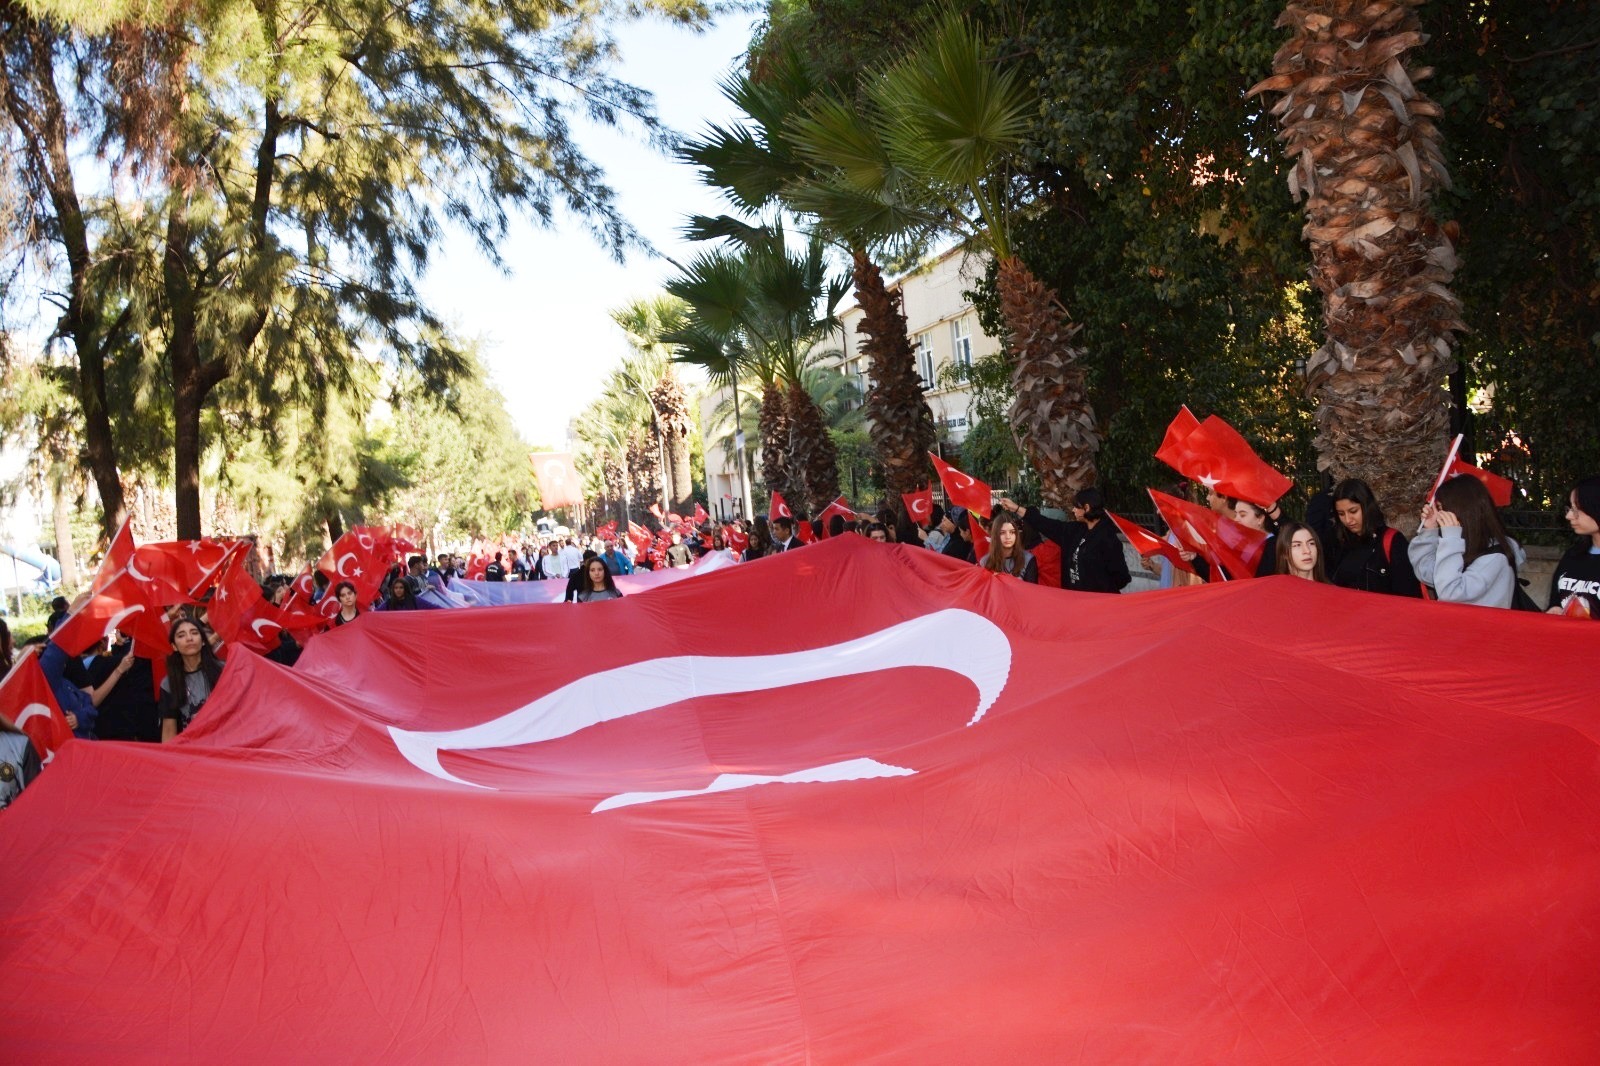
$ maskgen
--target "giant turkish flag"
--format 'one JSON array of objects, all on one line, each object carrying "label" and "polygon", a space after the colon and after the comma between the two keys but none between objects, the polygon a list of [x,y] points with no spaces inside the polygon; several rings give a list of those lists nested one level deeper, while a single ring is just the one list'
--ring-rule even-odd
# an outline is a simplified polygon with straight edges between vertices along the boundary
[{"label": "giant turkish flag", "polygon": [[1594,660],[1596,630],[1558,618],[1369,595],[1283,577],[1118,597],[1045,590],[914,548],[848,537],[726,569],[615,602],[368,615],[315,641],[292,671],[239,651],[195,723],[172,744],[72,743],[0,820],[0,1046],[17,1062],[1230,1062],[1596,1062],[1600,1049],[1600,712],[1585,673],[1555,667]]}]

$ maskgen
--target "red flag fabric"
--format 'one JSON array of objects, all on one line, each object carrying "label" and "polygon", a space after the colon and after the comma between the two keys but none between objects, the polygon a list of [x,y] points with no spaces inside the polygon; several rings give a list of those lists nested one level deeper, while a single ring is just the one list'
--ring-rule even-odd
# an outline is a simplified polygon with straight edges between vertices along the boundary
[{"label": "red flag fabric", "polygon": [[723,525],[725,541],[732,550],[742,554],[749,546],[749,536],[732,525]]},{"label": "red flag fabric", "polygon": [[141,545],[133,551],[126,567],[127,574],[136,581],[146,584],[149,598],[163,607],[197,602],[213,584],[217,570],[229,555],[233,543],[202,539],[198,540],[152,542]]},{"label": "red flag fabric", "polygon": [[135,550],[129,519],[125,519],[114,535],[92,581],[91,591],[98,592],[118,576],[126,567]]},{"label": "red flag fabric", "polygon": [[981,565],[989,553],[991,541],[986,525],[973,514],[969,512],[968,517],[969,527],[973,540],[973,547],[976,561]]},{"label": "red flag fabric", "polygon": [[777,517],[792,518],[793,513],[780,493],[772,491],[769,509],[769,520]]},{"label": "red flag fabric", "polygon": [[582,483],[574,465],[571,454],[567,452],[549,452],[545,453],[532,453],[529,457],[539,489],[542,507],[548,510],[571,506],[579,502],[582,495]]},{"label": "red flag fabric", "polygon": [[1197,465],[1198,458],[1186,443],[1191,435],[1199,428],[1200,423],[1187,406],[1182,404],[1180,410],[1166,430],[1161,444],[1155,453],[1155,457],[1181,473]]},{"label": "red flag fabric", "polygon": [[958,470],[931,452],[930,457],[950,502],[988,519],[992,512],[992,495],[990,486]]},{"label": "red flag fabric", "polygon": [[413,526],[398,523],[393,526],[390,534],[393,550],[400,553],[413,554],[420,551],[425,538],[422,530]]},{"label": "red flag fabric", "polygon": [[1177,536],[1182,547],[1206,559],[1210,568],[1209,581],[1252,578],[1265,547],[1266,535],[1203,507],[1152,489],[1148,491],[1159,513]]},{"label": "red flag fabric", "polygon": [[13,667],[0,683],[0,714],[28,736],[41,761],[48,764],[65,745],[73,739],[73,733],[61,710],[37,659],[38,647],[28,647],[18,657]]},{"label": "red flag fabric", "polygon": [[1061,547],[1050,539],[1046,538],[1031,550],[1038,566],[1040,585],[1058,589],[1062,587]]},{"label": "red flag fabric", "polygon": [[828,523],[834,515],[839,515],[848,521],[854,517],[855,512],[849,505],[847,500],[841,495],[826,507],[818,517],[822,527],[822,535],[825,539],[828,535]]},{"label": "red flag fabric", "polygon": [[1562,605],[1561,614],[1566,617],[1586,619],[1590,617],[1589,607],[1583,597],[1578,595],[1569,595]]},{"label": "red flag fabric", "polygon": [[630,520],[628,527],[628,538],[641,551],[648,549],[653,539],[652,535],[648,529]]},{"label": "red flag fabric", "polygon": [[1261,460],[1247,442],[1231,425],[1214,415],[1198,423],[1185,406],[1169,426],[1157,456],[1184,476],[1224,495],[1269,507],[1283,497],[1293,485],[1292,481]]},{"label": "red flag fabric", "polygon": [[387,536],[368,527],[355,527],[343,534],[317,564],[330,580],[329,596],[341,581],[349,581],[356,590],[358,599],[363,604],[373,601],[380,593],[383,579],[391,564],[390,549]]},{"label": "red flag fabric", "polygon": [[1509,479],[1464,462],[1457,457],[1453,459],[1447,469],[1447,477],[1462,476],[1470,476],[1481,482],[1489,492],[1494,505],[1498,508],[1508,507],[1512,501],[1514,492],[1514,483]]},{"label": "red flag fabric", "polygon": [[469,580],[482,580],[486,572],[486,567],[491,558],[480,554],[475,554],[468,559],[464,577]]},{"label": "red flag fabric", "polygon": [[1182,559],[1181,551],[1166,539],[1155,534],[1146,529],[1113,513],[1108,512],[1109,517],[1138,553],[1143,557],[1159,554],[1176,568],[1192,574],[1195,572],[1191,564]]},{"label": "red flag fabric", "polygon": [[813,544],[817,539],[811,520],[796,520],[795,531],[795,536],[802,544]]},{"label": "red flag fabric", "polygon": [[694,504],[693,521],[696,526],[702,525],[710,520],[710,516],[697,500]]},{"label": "red flag fabric", "polygon": [[115,577],[83,603],[51,633],[51,640],[72,656],[82,654],[103,639],[109,639],[118,631],[126,633],[151,654],[162,653],[168,649],[167,632],[168,628],[162,606],[153,594],[149,584],[137,581],[125,571]]},{"label": "red flag fabric", "polygon": [[0,851],[17,871],[0,894],[0,1027],[8,1059],[30,1062],[267,1060],[298,1062],[467,1061],[724,1062],[1589,1062],[1600,1047],[1600,760],[1600,710],[1582,672],[1550,667],[1592,660],[1591,632],[1546,616],[1408,601],[1290,580],[1228,583],[1176,595],[1060,596],[910,547],[844,538],[609,603],[374,614],[316,640],[293,670],[239,652],[195,722],[171,745],[71,743],[0,822]]},{"label": "red flag fabric", "polygon": [[915,492],[902,494],[902,498],[907,514],[916,525],[926,525],[932,514],[933,500],[931,485]]},{"label": "red flag fabric", "polygon": [[241,646],[257,652],[267,652],[278,645],[283,622],[276,616],[278,612],[264,596],[261,587],[251,576],[243,564],[242,554],[237,554],[224,568],[206,610],[206,621],[226,644],[230,652]]}]

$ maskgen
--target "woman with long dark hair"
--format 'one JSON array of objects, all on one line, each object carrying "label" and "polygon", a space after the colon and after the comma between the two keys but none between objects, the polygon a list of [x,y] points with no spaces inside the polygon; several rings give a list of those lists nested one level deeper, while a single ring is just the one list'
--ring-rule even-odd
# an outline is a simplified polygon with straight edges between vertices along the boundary
[{"label": "woman with long dark hair", "polygon": [[420,609],[419,601],[403,575],[395,575],[388,584],[388,590],[380,609],[384,611],[415,610]]},{"label": "woman with long dark hair", "polygon": [[1273,573],[1292,576],[1318,583],[1330,583],[1325,571],[1320,539],[1313,528],[1301,523],[1290,521],[1282,524],[1278,531],[1273,555],[1274,567]]},{"label": "woman with long dark hair", "polygon": [[1408,539],[1387,525],[1383,512],[1369,485],[1360,479],[1345,479],[1333,489],[1335,536],[1329,552],[1328,574],[1333,584],[1352,589],[1415,597],[1422,594],[1408,554]]},{"label": "woman with long dark hair", "polygon": [[1521,548],[1506,532],[1486,487],[1471,476],[1456,476],[1440,485],[1433,503],[1423,506],[1421,527],[1407,554],[1419,581],[1432,587],[1440,601],[1510,609],[1517,589],[1517,569],[1526,560]]},{"label": "woman with long dark hair", "polygon": [[361,613],[357,592],[353,584],[348,581],[341,581],[334,589],[339,608],[333,619],[332,626],[339,627],[354,621]]},{"label": "woman with long dark hair", "polygon": [[990,526],[990,546],[988,554],[982,562],[984,568],[993,572],[1015,576],[1026,582],[1037,584],[1039,579],[1037,564],[1032,553],[1026,550],[1022,543],[1022,532],[1020,522],[1010,513],[1003,513],[996,516]]},{"label": "woman with long dark hair", "polygon": [[616,587],[614,579],[609,569],[601,558],[595,557],[585,562],[580,586],[573,595],[573,602],[582,603],[623,598],[622,594]]},{"label": "woman with long dark hair", "polygon": [[182,616],[169,629],[169,639],[175,650],[167,659],[167,673],[160,686],[161,741],[166,743],[185,729],[204,705],[220,677],[225,663],[215,655],[197,622]]},{"label": "woman with long dark hair", "polygon": [[9,671],[14,662],[14,646],[13,637],[9,628],[4,620],[0,618],[0,677]]},{"label": "woman with long dark hair", "polygon": [[1600,619],[1600,475],[1580,480],[1569,495],[1565,516],[1572,530],[1580,539],[1561,557],[1552,579],[1549,610],[1554,613],[1586,614],[1591,619]]}]

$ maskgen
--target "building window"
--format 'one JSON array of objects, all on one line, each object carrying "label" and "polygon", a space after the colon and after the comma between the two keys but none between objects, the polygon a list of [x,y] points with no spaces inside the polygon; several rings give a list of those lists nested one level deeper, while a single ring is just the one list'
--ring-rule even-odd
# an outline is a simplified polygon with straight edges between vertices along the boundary
[{"label": "building window", "polygon": [[966,316],[951,322],[953,359],[959,365],[970,366],[972,361],[972,343],[970,322]]},{"label": "building window", "polygon": [[919,335],[913,339],[919,369],[924,389],[932,389],[936,386],[933,351],[926,335]]}]

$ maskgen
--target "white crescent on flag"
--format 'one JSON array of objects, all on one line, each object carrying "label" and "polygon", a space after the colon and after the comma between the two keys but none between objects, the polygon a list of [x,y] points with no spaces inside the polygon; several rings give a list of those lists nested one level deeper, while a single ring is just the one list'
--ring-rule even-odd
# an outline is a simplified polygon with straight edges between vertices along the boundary
[{"label": "white crescent on flag", "polygon": [[[344,567],[346,559],[355,560],[357,556],[352,552],[347,552],[340,556],[336,561],[336,573],[341,577],[348,577],[353,575],[346,574]],[[359,570],[356,575],[359,576]]]},{"label": "white crescent on flag", "polygon": [[[1001,629],[978,613],[946,608],[840,644],[792,653],[739,657],[682,656],[649,660],[582,677],[522,707],[479,725],[442,732],[411,731],[391,725],[388,730],[399,752],[416,767],[440,779],[480,788],[491,788],[450,774],[439,761],[442,751],[479,751],[555,740],[599,724],[663,708],[690,698],[762,691],[901,667],[927,667],[959,673],[975,686],[979,700],[968,725],[976,724],[1005,688],[1013,655],[1009,640]],[[595,810],[771,783],[850,779],[838,763],[804,768],[780,775],[719,775],[704,788],[645,794],[623,793],[602,801]],[[915,771],[884,766],[872,760],[854,760],[847,771],[863,777],[899,776]]]},{"label": "white crescent on flag", "polygon": [[113,614],[106,623],[103,635],[105,640],[109,641],[113,639],[122,621],[127,618],[144,611],[144,605],[134,605],[129,607],[125,607]]},{"label": "white crescent on flag", "polygon": [[148,583],[154,579],[138,570],[136,566],[136,556],[130,556],[125,568],[128,574],[133,577],[136,581]]},{"label": "white crescent on flag", "polygon": [[930,508],[931,501],[925,497],[916,497],[911,502],[911,511],[913,515],[919,517],[930,513],[931,507]]}]

